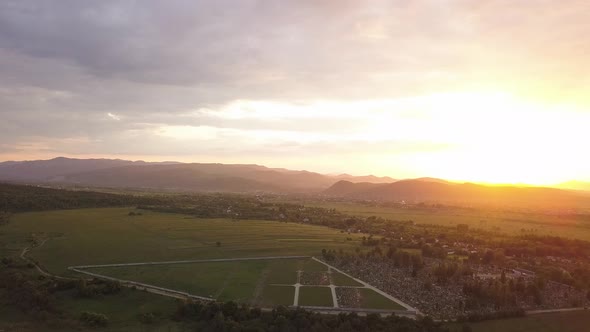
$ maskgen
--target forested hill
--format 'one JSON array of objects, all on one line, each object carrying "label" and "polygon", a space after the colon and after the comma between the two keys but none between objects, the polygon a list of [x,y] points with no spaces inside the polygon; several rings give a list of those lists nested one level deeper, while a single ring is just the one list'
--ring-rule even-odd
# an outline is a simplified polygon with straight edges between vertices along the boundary
[{"label": "forested hill", "polygon": [[45,188],[41,187],[0,183],[0,211],[13,212],[34,211],[99,207],[128,206],[143,204],[154,204],[155,198],[94,192],[82,191],[75,191]]},{"label": "forested hill", "polygon": [[489,204],[505,206],[548,207],[575,208],[590,206],[590,196],[576,192],[551,188],[507,186],[489,186],[470,183],[454,183],[444,182],[440,180],[434,181],[430,179],[416,179],[412,180],[403,180],[388,184],[353,183],[346,181],[340,181],[325,191],[324,194],[330,196],[369,200],[420,202],[434,202],[473,205],[471,204]]},{"label": "forested hill", "polygon": [[187,163],[163,162],[159,163],[110,159],[76,159],[59,157],[54,159],[16,162],[0,162],[0,180],[25,183],[77,185],[119,188],[145,188],[198,192],[267,192],[284,193],[321,192],[339,180],[345,179],[352,182],[390,183],[395,180],[388,177],[342,175],[329,175],[301,170],[291,170],[279,168],[273,168],[252,164]]}]

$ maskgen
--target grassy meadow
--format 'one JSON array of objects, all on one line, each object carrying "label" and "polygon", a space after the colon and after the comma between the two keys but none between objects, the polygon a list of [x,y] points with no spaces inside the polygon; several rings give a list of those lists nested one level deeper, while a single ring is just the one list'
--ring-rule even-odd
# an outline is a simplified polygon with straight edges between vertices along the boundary
[{"label": "grassy meadow", "polygon": [[360,302],[360,307],[363,308],[384,309],[389,310],[387,309],[398,310],[405,310],[405,308],[397,303],[391,301],[380,294],[371,289],[365,289],[359,289],[360,297],[361,301]]},{"label": "grassy meadow", "polygon": [[473,228],[515,234],[559,235],[565,237],[590,241],[590,220],[581,217],[549,214],[538,211],[512,211],[474,208],[475,209],[457,208],[440,209],[428,208],[408,208],[373,206],[351,202],[298,201],[297,203],[312,207],[318,207],[337,210],[347,214],[362,217],[375,216],[398,221],[412,221],[418,224],[427,224],[453,227],[459,224],[466,224]]},{"label": "grassy meadow", "polygon": [[[210,297],[223,301],[231,300],[242,303],[247,303],[264,306],[271,306],[277,304],[289,305],[293,304],[294,288],[289,286],[290,291],[283,289],[283,286],[273,286],[273,284],[293,285],[297,278],[297,270],[303,268],[304,260],[294,259],[284,259],[282,260],[239,261],[231,262],[215,262],[146,266],[95,268],[88,269],[89,271],[121,279],[135,281],[186,292],[195,295]],[[283,299],[274,293],[276,287],[281,287],[280,294],[285,294]]]},{"label": "grassy meadow", "polygon": [[332,283],[338,286],[354,286],[358,287],[359,286],[363,286],[360,283],[340,273],[338,273],[334,271],[333,270],[331,275],[332,281]]},{"label": "grassy meadow", "polygon": [[332,307],[334,304],[332,298],[331,291],[329,287],[324,287],[302,286],[300,289],[299,298],[299,305],[304,306],[309,306]]},{"label": "grassy meadow", "polygon": [[[311,259],[268,259],[270,260],[194,263],[157,265],[87,268],[88,271],[116,278],[144,283],[185,292],[195,295],[210,297],[222,301],[232,300],[241,303],[247,303],[264,307],[271,307],[279,304],[284,305],[292,305],[294,301],[294,287],[288,285],[296,284],[298,271],[328,276],[326,266]],[[367,294],[368,301],[360,308],[383,309],[396,309],[403,308],[371,290],[367,289],[361,289],[362,295]],[[333,284],[337,286],[364,286],[337,271],[332,271],[330,275]],[[309,289],[318,290],[319,294],[304,296],[318,299],[318,303],[327,303],[332,301],[330,292],[327,299],[321,300],[322,294],[326,292],[312,282],[305,285],[307,294]]]},{"label": "grassy meadow", "polygon": [[[81,313],[89,311],[102,313],[108,316],[109,320],[108,328],[102,328],[97,331],[131,332],[156,331],[176,332],[191,330],[182,323],[171,321],[169,318],[177,308],[177,300],[141,291],[124,288],[119,294],[92,298],[81,298],[62,293],[57,293],[57,301],[60,310],[66,311],[77,318]],[[4,306],[0,313],[0,331],[11,331],[28,332],[45,331],[68,332],[81,331],[81,327],[77,325],[68,326],[60,325],[54,328],[43,321],[35,321],[19,310],[10,306]],[[139,324],[138,315],[149,313],[154,313],[162,317],[149,326]]]},{"label": "grassy meadow", "polygon": [[[14,214],[7,223],[0,226],[0,255],[18,256],[24,248],[31,246],[32,240],[41,245],[32,248],[28,255],[53,274],[68,275],[76,273],[68,270],[67,266],[140,262],[268,256],[320,255],[322,249],[353,250],[360,245],[362,234],[349,234],[325,227],[293,223],[253,220],[203,219],[179,214],[138,211],[133,208],[97,208]],[[116,277],[184,291],[194,294],[264,306],[292,305],[294,297],[294,287],[276,284],[291,285],[297,281],[297,271],[318,273],[327,271],[327,267],[310,259],[283,259],[275,260],[193,263],[189,264],[92,268],[94,272]],[[431,210],[373,207],[350,203],[332,203],[316,202],[309,205],[331,208],[356,216],[376,216],[396,220],[411,220],[419,224],[431,224],[449,226],[466,223],[472,227],[514,233],[531,230],[537,234],[558,234],[569,237],[590,240],[590,227],[586,221],[536,213],[498,212],[463,209]],[[124,289],[121,294],[87,299],[64,297],[59,305],[69,312],[95,311],[107,314],[111,321],[108,330],[119,331],[141,330],[136,321],[140,313],[156,312],[168,317],[176,307],[176,300],[136,290]],[[510,332],[577,332],[588,331],[590,315],[585,311],[537,315],[469,324],[475,332],[501,331]],[[333,306],[330,288],[308,285],[300,288],[299,305]],[[399,305],[368,289],[360,289],[361,307],[379,309],[401,309]],[[9,310],[0,314],[0,329],[13,330],[24,318]],[[360,286],[356,281],[333,271],[331,279],[336,286]],[[179,324],[164,320],[162,325],[153,325],[152,330],[177,331],[184,329]],[[461,325],[450,325],[451,331],[461,331]],[[35,330],[35,325],[28,324],[21,330]],[[132,211],[142,215],[129,216]]]},{"label": "grassy meadow", "polygon": [[[121,263],[271,256],[304,256],[321,255],[322,249],[338,249],[351,250],[360,245],[361,234],[349,234],[325,227],[292,223],[270,221],[215,219],[199,219],[187,215],[139,211],[132,208],[101,208],[42,212],[20,213],[12,216],[10,222],[0,227],[0,242],[4,251],[17,255],[25,248],[31,246],[33,238],[37,244],[27,254],[49,272],[60,275],[78,275],[66,269],[70,266]],[[150,284],[226,301],[231,300],[263,306],[292,305],[294,300],[294,287],[277,285],[291,285],[297,283],[297,271],[315,274],[327,273],[327,267],[310,259],[273,259],[269,260],[219,262],[138,266],[90,268],[94,272],[122,279]],[[329,288],[313,287],[303,287],[300,305],[333,305]],[[357,282],[333,270],[332,281],[336,286],[360,286]],[[79,302],[92,308],[101,304],[92,300]],[[131,211],[142,215],[129,215]]]},{"label": "grassy meadow", "polygon": [[156,261],[294,255],[319,255],[322,249],[339,249],[352,250],[359,245],[359,235],[350,235],[326,227],[269,221],[217,219],[200,219],[185,215],[143,211],[141,216],[127,216],[131,208],[102,208],[14,214],[9,223],[0,228],[1,250],[17,253],[29,245],[32,236],[39,239],[50,238],[43,246],[33,248],[29,254],[51,273],[63,275],[69,273],[67,266]]}]

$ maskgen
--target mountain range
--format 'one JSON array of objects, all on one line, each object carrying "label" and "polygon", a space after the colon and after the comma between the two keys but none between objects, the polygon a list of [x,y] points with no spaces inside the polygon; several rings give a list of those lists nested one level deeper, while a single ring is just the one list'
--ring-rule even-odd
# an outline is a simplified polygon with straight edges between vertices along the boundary
[{"label": "mountain range", "polygon": [[347,174],[329,175],[302,170],[298,171],[250,164],[189,163],[132,161],[116,159],[76,159],[60,157],[48,160],[0,162],[0,181],[116,188],[154,189],[207,192],[259,192],[282,193],[307,193],[353,199],[409,202],[451,202],[465,204],[475,204],[479,203],[494,204],[565,206],[576,207],[590,199],[589,193],[584,191],[584,183],[573,182],[568,184],[572,190],[552,188],[507,186],[491,186],[468,183],[457,183],[435,178],[425,178],[397,180],[389,177],[365,176],[355,176]]},{"label": "mountain range", "polygon": [[0,180],[11,181],[79,185],[124,188],[146,188],[199,191],[240,192],[319,192],[328,188],[336,182],[345,179],[352,182],[360,182],[369,181],[377,183],[389,183],[396,180],[388,177],[364,176],[358,177],[346,174],[328,175],[305,171],[298,171],[247,164],[192,163],[131,161],[115,159],[76,159],[60,157],[49,160],[42,160],[0,163]]}]

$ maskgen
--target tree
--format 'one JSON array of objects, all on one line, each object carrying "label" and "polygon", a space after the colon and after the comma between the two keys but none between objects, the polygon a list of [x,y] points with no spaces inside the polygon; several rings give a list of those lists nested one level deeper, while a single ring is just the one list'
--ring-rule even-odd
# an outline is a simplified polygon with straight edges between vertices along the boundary
[{"label": "tree", "polygon": [[469,229],[469,226],[466,224],[457,224],[456,228],[458,229],[456,230],[462,233],[466,233]]},{"label": "tree", "polygon": [[482,262],[484,264],[491,264],[494,259],[495,254],[494,253],[493,251],[489,250],[487,251],[486,251],[483,257]]}]

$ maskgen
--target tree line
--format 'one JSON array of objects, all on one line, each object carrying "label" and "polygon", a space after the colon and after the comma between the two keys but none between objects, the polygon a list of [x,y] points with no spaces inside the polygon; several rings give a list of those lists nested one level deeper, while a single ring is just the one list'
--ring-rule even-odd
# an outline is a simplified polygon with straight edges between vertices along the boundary
[{"label": "tree line", "polygon": [[4,215],[9,212],[19,212],[84,208],[128,206],[149,203],[153,204],[163,202],[155,197],[113,194],[88,191],[81,191],[54,189],[35,186],[7,184],[8,183],[0,183],[0,222],[5,218]]},{"label": "tree line", "polygon": [[403,317],[394,316],[382,317],[376,314],[369,314],[365,316],[360,316],[354,313],[334,315],[328,315],[310,312],[303,309],[290,309],[280,306],[270,311],[262,311],[261,309],[238,304],[232,301],[223,303],[214,303],[185,302],[180,303],[174,316],[176,320],[192,321],[198,331],[275,331],[296,332],[300,331],[321,332],[327,331],[350,332],[377,332],[381,331],[402,332],[443,332],[448,330],[439,323],[435,323],[432,319],[426,317],[415,320]]}]

